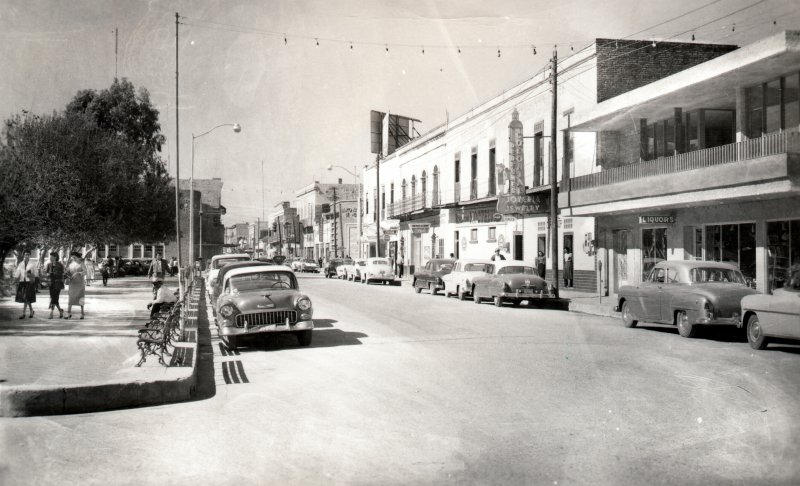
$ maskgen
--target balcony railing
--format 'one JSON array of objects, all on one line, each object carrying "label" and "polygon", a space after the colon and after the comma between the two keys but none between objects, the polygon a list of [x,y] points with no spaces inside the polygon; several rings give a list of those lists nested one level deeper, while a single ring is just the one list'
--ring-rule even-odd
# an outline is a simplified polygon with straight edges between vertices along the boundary
[{"label": "balcony railing", "polygon": [[410,213],[414,211],[425,209],[425,195],[421,193],[410,198],[404,199],[388,205],[386,213],[388,218],[392,218],[404,214]]},{"label": "balcony railing", "polygon": [[733,162],[789,153],[800,154],[800,132],[784,132],[771,134],[741,142],[665,157],[601,171],[597,173],[576,177],[570,180],[570,190],[579,190],[623,182],[647,177],[665,175],[684,171],[688,171]]}]

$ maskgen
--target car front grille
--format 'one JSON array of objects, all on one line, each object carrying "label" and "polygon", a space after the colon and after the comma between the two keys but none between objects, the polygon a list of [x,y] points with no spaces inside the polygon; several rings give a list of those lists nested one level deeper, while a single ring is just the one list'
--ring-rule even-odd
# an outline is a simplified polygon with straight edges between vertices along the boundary
[{"label": "car front grille", "polygon": [[235,322],[236,327],[243,327],[246,320],[249,327],[266,325],[285,324],[288,317],[290,324],[295,324],[297,321],[297,311],[271,311],[267,312],[244,314],[236,315]]}]

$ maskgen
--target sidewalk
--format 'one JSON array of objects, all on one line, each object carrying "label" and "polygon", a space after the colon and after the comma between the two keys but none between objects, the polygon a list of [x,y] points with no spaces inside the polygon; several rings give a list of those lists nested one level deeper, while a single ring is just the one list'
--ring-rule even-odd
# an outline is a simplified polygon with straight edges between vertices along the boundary
[{"label": "sidewalk", "polygon": [[[106,288],[98,280],[86,287],[85,318],[80,320],[80,307],[73,306],[71,319],[59,319],[57,310],[53,319],[48,319],[49,292],[45,289],[38,292],[33,318],[19,319],[22,306],[11,297],[0,298],[0,416],[18,416],[89,412],[185,400],[190,398],[195,386],[196,342],[175,344],[184,348],[177,353],[185,357],[180,366],[166,367],[158,363],[158,358],[151,355],[141,367],[135,367],[140,355],[136,343],[139,329],[148,321],[149,315],[146,305],[152,299],[151,284],[144,276],[110,279]],[[67,316],[68,292],[65,288],[59,301]],[[177,279],[167,279],[166,286],[177,289]]]}]

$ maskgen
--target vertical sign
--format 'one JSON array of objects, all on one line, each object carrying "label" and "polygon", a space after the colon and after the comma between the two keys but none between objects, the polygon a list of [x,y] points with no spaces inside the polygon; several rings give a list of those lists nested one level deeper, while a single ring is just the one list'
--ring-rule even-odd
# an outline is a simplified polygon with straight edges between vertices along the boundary
[{"label": "vertical sign", "polygon": [[519,119],[519,113],[515,108],[512,114],[512,120],[509,126],[509,142],[510,180],[511,186],[509,191],[513,194],[525,194],[524,169],[523,134],[523,126]]}]

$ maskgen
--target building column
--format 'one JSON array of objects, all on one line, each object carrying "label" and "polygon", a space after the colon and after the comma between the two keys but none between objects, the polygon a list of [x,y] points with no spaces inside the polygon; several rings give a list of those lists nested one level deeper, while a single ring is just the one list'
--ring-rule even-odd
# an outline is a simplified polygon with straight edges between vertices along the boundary
[{"label": "building column", "polygon": [[682,108],[678,107],[679,108],[674,108],[675,144],[675,154],[668,154],[673,155],[684,153],[686,150],[686,146],[685,133],[683,123]]},{"label": "building column", "polygon": [[640,149],[640,160],[647,160],[648,148],[647,120],[646,118],[640,118],[639,121],[639,127]]},{"label": "building column", "polygon": [[742,142],[747,140],[747,115],[749,110],[747,94],[746,88],[740,88],[742,87],[736,89],[736,102],[735,125],[735,138],[736,142]]}]

